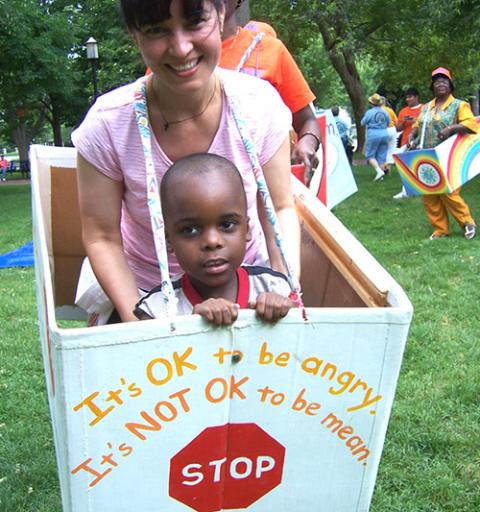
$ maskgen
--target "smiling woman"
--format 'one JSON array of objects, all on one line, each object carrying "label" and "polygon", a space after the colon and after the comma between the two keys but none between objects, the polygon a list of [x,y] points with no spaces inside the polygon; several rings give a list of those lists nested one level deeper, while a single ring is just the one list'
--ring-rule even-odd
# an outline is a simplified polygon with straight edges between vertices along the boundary
[{"label": "smiling woman", "polygon": [[[298,270],[299,232],[290,184],[289,141],[290,113],[272,86],[258,79],[217,68],[224,17],[224,3],[220,0],[161,0],[154,2],[146,0],[121,0],[121,7],[125,23],[144,61],[153,70],[150,75],[99,97],[72,138],[78,152],[78,183],[84,245],[96,277],[115,308],[120,321],[134,320],[133,310],[142,290],[149,290],[165,279],[158,268],[162,250],[156,230],[159,223],[151,220],[149,207],[158,195],[157,184],[174,161],[193,153],[204,152],[216,153],[234,162],[241,175],[246,194],[251,237],[247,244],[244,262],[250,264],[270,264],[275,270],[284,268],[270,230],[264,226],[266,216],[257,207],[257,183],[252,169],[261,164],[281,230],[291,251],[293,267]],[[174,256],[170,254],[168,267],[173,277],[183,272]],[[241,132],[239,126],[247,129]]]}]

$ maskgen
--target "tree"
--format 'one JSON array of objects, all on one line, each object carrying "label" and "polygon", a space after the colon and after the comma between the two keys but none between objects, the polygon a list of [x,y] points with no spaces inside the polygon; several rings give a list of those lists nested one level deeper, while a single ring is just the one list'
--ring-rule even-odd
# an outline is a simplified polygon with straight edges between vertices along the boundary
[{"label": "tree", "polygon": [[[322,107],[350,101],[357,126],[366,108],[366,97],[379,88],[393,100],[400,98],[405,87],[415,85],[421,90],[423,99],[429,97],[429,73],[439,65],[447,66],[453,71],[457,96],[471,99],[478,96],[480,73],[475,42],[480,32],[480,2],[475,0],[272,0],[252,0],[252,16],[271,22],[302,68]],[[130,37],[122,28],[116,9],[117,0],[0,0],[0,54],[4,63],[0,77],[0,139],[13,142],[19,147],[22,159],[26,159],[28,146],[46,123],[50,124],[54,144],[64,145],[64,132],[78,123],[93,100],[90,65],[85,56],[85,41],[93,35],[99,44],[98,88],[102,93],[144,74],[144,66]],[[361,143],[363,134],[359,129]]]},{"label": "tree", "polygon": [[77,104],[78,88],[69,71],[70,64],[69,51],[75,34],[70,21],[63,12],[54,12],[52,2],[10,0],[2,6],[2,16],[0,20],[0,47],[2,56],[8,64],[0,76],[0,98],[6,122],[6,126],[19,149],[21,160],[28,160],[28,146],[45,122],[50,121],[57,144],[62,145],[60,126],[63,110]]},{"label": "tree", "polygon": [[[290,10],[279,6],[279,2],[275,2],[277,8],[273,7],[272,3],[268,1],[268,9],[271,15],[275,15],[280,27],[290,27],[285,32],[290,46],[302,47],[303,52],[308,52],[304,45],[314,42],[319,50],[318,35],[322,37],[323,49],[342,83],[349,98],[357,127],[360,127],[360,121],[366,109],[365,93],[357,66],[357,63],[363,52],[363,45],[358,44],[358,32],[362,31],[363,37],[383,23],[383,19],[372,19],[365,15],[359,15],[358,3],[365,3],[352,0],[338,2],[331,0],[319,0],[315,2],[304,0],[289,1]],[[358,130],[359,140],[359,145],[363,144],[363,130]],[[354,25],[353,15],[358,17]],[[288,37],[289,33],[297,34]]]},{"label": "tree", "polygon": [[63,127],[76,125],[92,101],[90,67],[85,55],[84,42],[94,33],[99,41],[100,55],[99,85],[102,92],[129,81],[144,71],[129,37],[123,30],[116,9],[116,0],[97,2],[91,0],[76,2],[65,0],[0,0],[3,15],[0,19],[0,54],[6,63],[0,76],[0,111],[3,115],[1,128],[4,140],[11,140],[19,148],[20,160],[28,160],[28,145],[37,135],[44,124],[50,123],[53,143],[63,145]]},{"label": "tree", "polygon": [[[395,100],[402,97],[402,91],[409,85],[419,85],[424,97],[429,98],[429,77],[432,69],[440,65],[450,67],[454,74],[458,94],[468,97],[473,91],[478,94],[480,75],[478,64],[478,51],[474,44],[480,32],[480,3],[474,0],[344,0],[340,2],[332,0],[291,0],[287,3],[281,0],[256,0],[251,4],[253,15],[272,23],[281,37],[300,62],[311,63],[304,70],[310,83],[315,84],[320,73],[325,79],[329,76],[328,72],[312,66],[312,57],[305,58],[315,48],[319,53],[318,61],[324,63],[319,52],[324,52],[338,75],[349,97],[357,126],[367,106],[365,98],[376,89],[380,89]],[[363,133],[360,129],[359,144],[363,139]],[[322,46],[317,42],[321,35]],[[458,26],[459,18],[463,23]]]}]

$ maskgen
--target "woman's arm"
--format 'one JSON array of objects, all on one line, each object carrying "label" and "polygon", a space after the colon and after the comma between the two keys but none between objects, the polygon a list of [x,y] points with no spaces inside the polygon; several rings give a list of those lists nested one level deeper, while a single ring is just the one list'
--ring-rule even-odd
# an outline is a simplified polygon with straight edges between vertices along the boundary
[{"label": "woman's arm", "polygon": [[[283,236],[285,242],[284,246],[290,263],[298,277],[300,274],[300,229],[295,207],[291,183],[290,150],[289,136],[287,137],[273,156],[263,167],[264,174]],[[279,270],[284,271],[283,266],[279,261],[279,256],[274,242],[272,230],[264,222],[268,223],[268,219],[263,219],[261,214],[260,219],[264,228],[272,268]]]},{"label": "woman's arm", "polygon": [[305,168],[305,182],[308,184],[311,178],[311,172],[318,164],[318,160],[316,156],[321,140],[321,135],[320,128],[310,105],[308,105],[293,114],[293,126],[295,131],[298,135],[297,141],[291,155],[291,162],[294,164],[304,164]]},{"label": "woman's arm", "polygon": [[439,134],[439,139],[445,140],[454,134],[469,134],[476,133],[472,129],[465,125],[460,123],[458,124],[453,124],[441,130]]},{"label": "woman's arm", "polygon": [[121,211],[123,192],[123,183],[108,178],[92,165],[79,153],[77,159],[77,174],[80,212],[82,225],[82,236],[85,249],[95,274],[100,284],[112,302],[123,321],[137,320],[133,311],[139,299],[138,289],[133,275],[129,267],[124,253],[120,227]]},{"label": "woman's arm", "polygon": [[480,127],[475,118],[468,103],[462,102],[458,110],[457,117],[457,124],[453,124],[445,128],[440,132],[439,137],[442,139],[446,139],[455,134],[470,134],[479,133]]}]

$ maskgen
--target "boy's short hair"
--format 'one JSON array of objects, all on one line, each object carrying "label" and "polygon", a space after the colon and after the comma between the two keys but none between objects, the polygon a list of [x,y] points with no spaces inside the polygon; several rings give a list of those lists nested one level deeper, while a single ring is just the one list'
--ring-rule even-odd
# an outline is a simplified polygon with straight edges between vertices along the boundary
[{"label": "boy's short hair", "polygon": [[176,161],[167,171],[163,177],[160,188],[160,193],[162,205],[167,204],[168,200],[168,190],[174,185],[177,178],[187,178],[194,175],[197,176],[201,175],[206,179],[216,176],[218,178],[231,181],[233,186],[238,187],[238,193],[244,198],[245,210],[247,207],[247,200],[242,177],[236,166],[229,160],[219,155],[211,153],[195,153],[182,158]]}]

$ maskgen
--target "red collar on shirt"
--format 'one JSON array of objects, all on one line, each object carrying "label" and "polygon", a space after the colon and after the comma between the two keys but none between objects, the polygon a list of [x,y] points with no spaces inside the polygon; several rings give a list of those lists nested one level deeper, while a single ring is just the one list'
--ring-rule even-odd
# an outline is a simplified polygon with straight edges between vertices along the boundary
[{"label": "red collar on shirt", "polygon": [[[236,303],[239,304],[240,308],[244,309],[248,307],[250,288],[250,284],[247,271],[243,268],[239,267],[236,272],[237,278],[238,288],[237,292]],[[202,303],[205,299],[202,298],[192,284],[187,274],[183,274],[181,281],[183,290],[186,297],[193,306]]]}]

